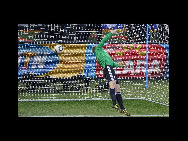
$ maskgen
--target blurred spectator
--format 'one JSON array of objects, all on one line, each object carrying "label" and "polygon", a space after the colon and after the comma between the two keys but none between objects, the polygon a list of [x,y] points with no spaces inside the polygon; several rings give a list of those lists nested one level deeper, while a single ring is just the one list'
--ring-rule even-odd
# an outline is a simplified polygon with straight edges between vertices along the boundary
[{"label": "blurred spectator", "polygon": [[150,41],[153,42],[157,42],[159,40],[158,27],[159,24],[154,24],[149,26],[150,37]]}]

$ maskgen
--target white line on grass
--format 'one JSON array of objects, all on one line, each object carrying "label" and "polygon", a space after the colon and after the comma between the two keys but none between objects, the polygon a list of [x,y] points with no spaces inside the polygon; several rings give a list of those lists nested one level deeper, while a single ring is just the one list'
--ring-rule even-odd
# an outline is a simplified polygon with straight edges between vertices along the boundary
[{"label": "white line on grass", "polygon": [[[127,117],[129,116],[121,115],[71,115],[57,116],[53,116],[47,115],[45,116],[19,116],[22,117]],[[129,117],[169,117],[169,115],[132,115]]]}]

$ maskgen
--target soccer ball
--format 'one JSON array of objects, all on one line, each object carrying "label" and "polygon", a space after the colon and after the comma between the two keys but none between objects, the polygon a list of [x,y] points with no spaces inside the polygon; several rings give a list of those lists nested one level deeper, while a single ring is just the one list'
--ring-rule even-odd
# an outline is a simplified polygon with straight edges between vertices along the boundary
[{"label": "soccer ball", "polygon": [[56,52],[58,53],[62,53],[63,51],[63,47],[61,45],[57,45],[54,47]]}]

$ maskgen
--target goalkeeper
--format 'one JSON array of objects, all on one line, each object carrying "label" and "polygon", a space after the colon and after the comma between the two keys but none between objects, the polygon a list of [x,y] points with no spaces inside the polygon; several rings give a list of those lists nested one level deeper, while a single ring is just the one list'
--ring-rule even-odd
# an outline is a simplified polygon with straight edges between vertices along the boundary
[{"label": "goalkeeper", "polygon": [[[119,67],[124,66],[124,64],[120,62],[118,64],[114,62],[107,52],[104,51],[103,48],[104,43],[114,34],[118,34],[118,30],[113,30],[105,36],[98,45],[93,47],[92,50],[93,54],[94,53],[99,64],[103,69],[103,73],[105,78],[106,78],[109,83],[110,89],[110,95],[113,103],[112,108],[114,108],[119,111],[121,112],[119,113],[124,113],[125,115],[130,116],[130,115],[126,110],[124,107],[123,102],[121,95],[120,86],[116,75],[115,74],[114,67]],[[118,101],[120,108],[119,110],[119,108],[117,102],[116,104],[116,100]]]}]

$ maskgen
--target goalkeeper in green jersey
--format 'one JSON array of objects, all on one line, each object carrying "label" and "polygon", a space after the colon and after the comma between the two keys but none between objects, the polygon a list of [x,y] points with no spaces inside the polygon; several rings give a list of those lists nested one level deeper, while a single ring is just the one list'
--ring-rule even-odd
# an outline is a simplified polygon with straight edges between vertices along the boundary
[{"label": "goalkeeper in green jersey", "polygon": [[[103,46],[106,41],[114,34],[118,34],[118,28],[117,30],[113,30],[105,36],[97,46],[95,46],[92,48],[92,52],[94,53],[99,64],[103,69],[103,72],[104,76],[109,83],[110,89],[110,95],[113,103],[112,108],[114,108],[128,116],[130,116],[130,115],[126,110],[124,107],[123,102],[121,95],[120,86],[117,77],[113,68],[115,67],[119,67],[124,66],[124,64],[120,62],[118,64],[114,62],[108,53],[103,50]],[[116,103],[116,99],[118,101],[119,105]],[[120,106],[120,108],[118,107]]]}]

